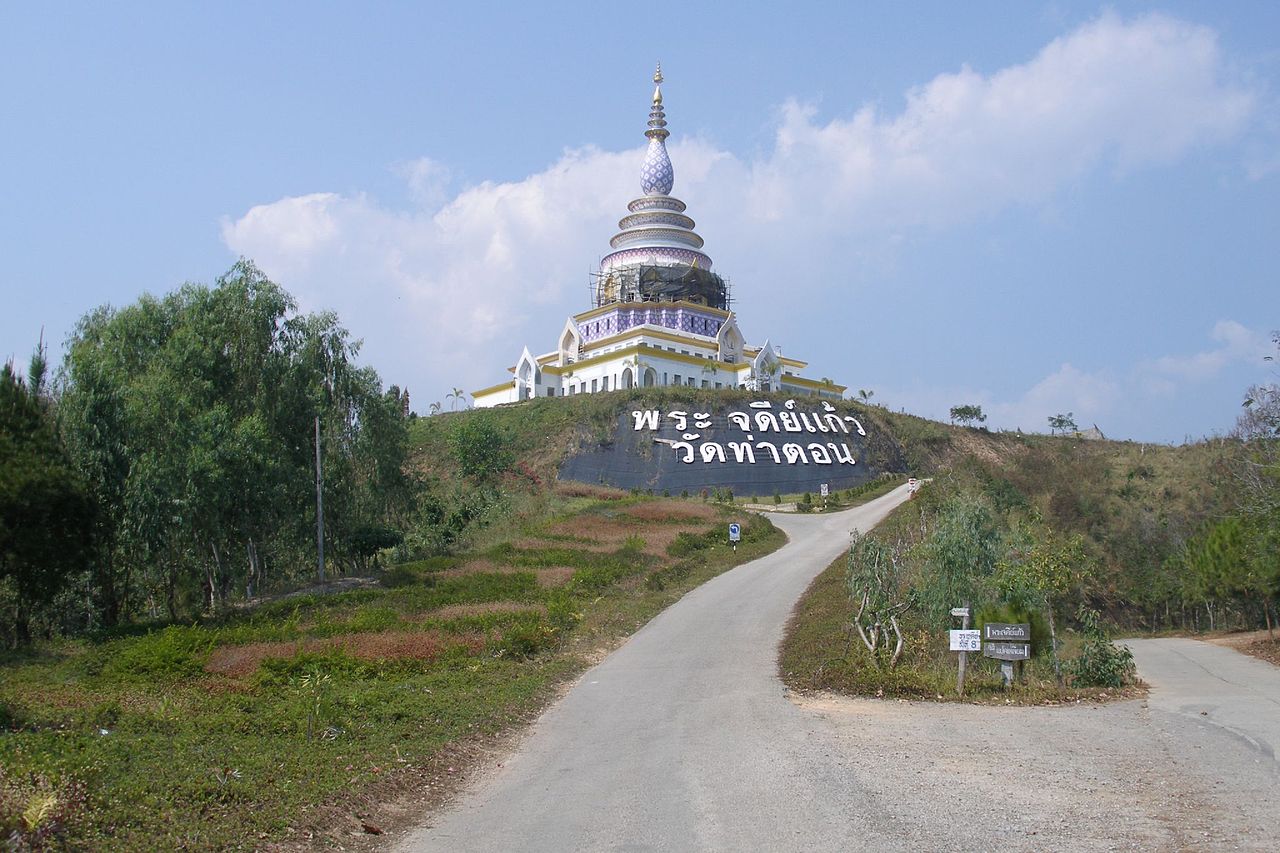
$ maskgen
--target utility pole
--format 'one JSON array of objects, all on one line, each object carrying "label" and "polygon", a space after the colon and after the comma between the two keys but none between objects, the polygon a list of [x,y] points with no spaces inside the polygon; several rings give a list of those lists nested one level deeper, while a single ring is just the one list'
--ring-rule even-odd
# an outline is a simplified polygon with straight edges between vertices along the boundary
[{"label": "utility pole", "polygon": [[325,578],[324,534],[323,499],[323,479],[321,453],[320,417],[318,413],[315,417],[315,459],[316,505],[317,519],[316,526],[318,582],[323,583]]}]

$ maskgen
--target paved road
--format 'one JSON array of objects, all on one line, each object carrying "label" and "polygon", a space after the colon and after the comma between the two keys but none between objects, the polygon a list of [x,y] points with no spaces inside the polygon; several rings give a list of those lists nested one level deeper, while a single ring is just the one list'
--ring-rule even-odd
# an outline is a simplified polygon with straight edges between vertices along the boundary
[{"label": "paved road", "polygon": [[840,802],[824,795],[839,782],[839,767],[824,759],[825,746],[810,739],[807,716],[786,698],[776,675],[777,644],[794,603],[814,576],[846,548],[851,529],[869,529],[907,497],[906,486],[868,504],[836,514],[771,516],[791,541],[773,554],[731,571],[694,590],[639,631],[624,646],[586,674],[568,695],[544,715],[517,753],[447,813],[406,840],[402,849],[451,851],[757,849],[777,843],[795,850],[827,845],[832,823],[843,825],[846,839],[865,838]]},{"label": "paved road", "polygon": [[1273,750],[1280,741],[1280,670],[1233,651],[1189,640],[1130,641],[1143,677],[1153,686],[1149,698],[1103,705],[1025,708],[787,696],[776,676],[776,645],[794,602],[814,575],[844,549],[849,528],[869,528],[906,495],[901,491],[842,515],[774,517],[791,541],[776,553],[721,576],[681,599],[595,668],[543,716],[517,751],[448,810],[402,841],[400,850],[497,851],[834,850],[1280,850],[1280,767]]},{"label": "paved road", "polygon": [[1186,638],[1167,638],[1150,640],[1123,640],[1133,653],[1142,678],[1153,686],[1148,704],[1155,713],[1188,719],[1196,725],[1216,728],[1224,738],[1237,738],[1258,754],[1274,763],[1280,742],[1280,670],[1268,663],[1224,647]]}]

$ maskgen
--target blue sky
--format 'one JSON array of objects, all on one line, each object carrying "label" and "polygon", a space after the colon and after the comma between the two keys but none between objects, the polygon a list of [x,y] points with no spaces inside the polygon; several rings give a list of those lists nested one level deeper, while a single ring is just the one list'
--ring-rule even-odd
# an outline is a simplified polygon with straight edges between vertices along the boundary
[{"label": "blue sky", "polygon": [[474,389],[501,381],[523,345],[549,351],[566,315],[588,307],[588,277],[637,187],[654,61],[662,60],[676,184],[720,272],[730,277],[744,333],[811,362],[810,373],[873,391],[885,405],[944,419],[951,404],[981,403],[995,426],[1045,431],[1047,415],[1069,411],[1113,437],[1175,442],[1230,430],[1247,384],[1276,379],[1263,357],[1280,322],[1280,110],[1280,3],[1067,3],[885,4],[595,4],[9,4],[0,11],[0,218],[0,354],[24,362],[42,328],[56,348],[88,309],[215,278],[242,254],[253,258],[308,309],[336,309],[386,382],[409,387],[419,412],[457,386]]}]

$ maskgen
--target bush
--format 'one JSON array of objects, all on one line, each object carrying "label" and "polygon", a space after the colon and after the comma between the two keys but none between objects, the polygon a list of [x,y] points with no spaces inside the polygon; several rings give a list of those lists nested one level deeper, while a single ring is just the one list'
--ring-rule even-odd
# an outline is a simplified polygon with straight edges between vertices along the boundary
[{"label": "bush", "polygon": [[515,458],[512,438],[499,428],[493,416],[488,413],[472,413],[458,424],[449,441],[455,458],[465,476],[479,483],[491,480],[511,468]]},{"label": "bush", "polygon": [[213,645],[212,633],[198,627],[171,626],[132,641],[120,641],[119,651],[106,664],[105,671],[117,676],[184,677],[196,676],[202,673],[204,663]]},{"label": "bush", "polygon": [[1136,676],[1136,670],[1131,651],[1127,648],[1115,646],[1111,641],[1109,634],[1099,623],[1100,615],[1098,611],[1089,609],[1082,605],[1077,615],[1081,622],[1084,641],[1080,655],[1068,662],[1068,670],[1071,676],[1073,685],[1118,688],[1132,682]]},{"label": "bush", "polygon": [[707,547],[709,543],[705,536],[681,531],[672,542],[668,545],[666,550],[668,555],[674,557],[686,557]]}]

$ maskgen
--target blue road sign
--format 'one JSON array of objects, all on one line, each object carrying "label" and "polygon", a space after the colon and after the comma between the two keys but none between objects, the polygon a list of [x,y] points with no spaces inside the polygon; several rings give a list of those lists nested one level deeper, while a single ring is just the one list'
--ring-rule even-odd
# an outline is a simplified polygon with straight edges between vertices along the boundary
[{"label": "blue road sign", "polygon": [[729,526],[729,540],[732,542],[736,542],[740,541],[740,525],[737,523],[731,523]]}]

